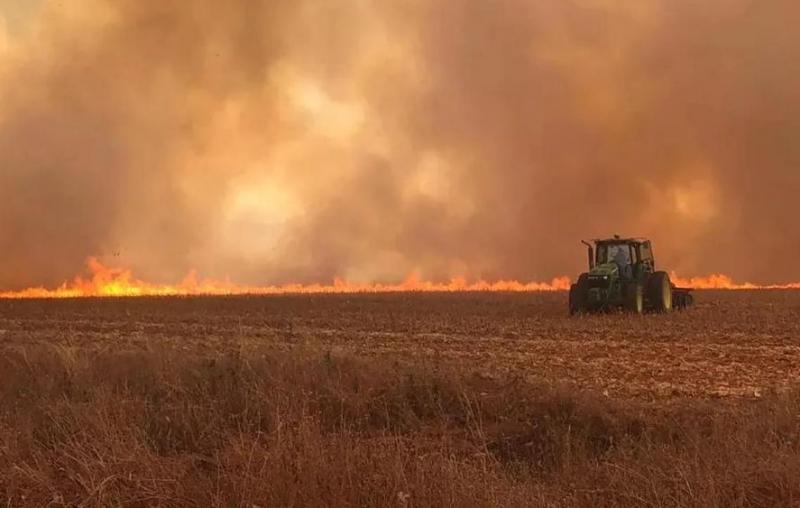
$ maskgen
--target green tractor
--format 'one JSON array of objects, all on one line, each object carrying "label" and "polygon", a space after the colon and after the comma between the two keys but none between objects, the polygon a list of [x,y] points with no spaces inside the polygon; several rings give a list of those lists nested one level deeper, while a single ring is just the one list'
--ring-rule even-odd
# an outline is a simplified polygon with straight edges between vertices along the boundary
[{"label": "green tractor", "polygon": [[673,310],[686,308],[693,303],[691,289],[676,287],[671,281],[668,273],[656,270],[652,247],[649,240],[638,238],[621,238],[616,234],[613,238],[593,240],[593,243],[581,241],[588,248],[589,272],[581,274],[576,283],[571,285],[569,296],[569,310],[571,315],[580,313],[621,309],[638,314],[648,311],[665,313]]}]

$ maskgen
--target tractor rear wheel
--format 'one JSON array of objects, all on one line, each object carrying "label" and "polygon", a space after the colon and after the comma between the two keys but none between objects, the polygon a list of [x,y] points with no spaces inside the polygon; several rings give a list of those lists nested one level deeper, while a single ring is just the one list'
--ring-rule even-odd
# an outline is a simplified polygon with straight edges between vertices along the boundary
[{"label": "tractor rear wheel", "polygon": [[588,283],[588,274],[585,273],[580,275],[576,283],[571,285],[569,293],[569,311],[570,315],[573,315],[587,311]]},{"label": "tractor rear wheel", "polygon": [[647,294],[650,305],[655,312],[667,313],[673,311],[673,302],[672,287],[669,275],[665,272],[655,272],[648,278],[647,285]]},{"label": "tractor rear wheel", "polygon": [[626,288],[625,301],[625,310],[637,314],[642,314],[644,311],[644,293],[642,285],[638,283],[632,283]]}]

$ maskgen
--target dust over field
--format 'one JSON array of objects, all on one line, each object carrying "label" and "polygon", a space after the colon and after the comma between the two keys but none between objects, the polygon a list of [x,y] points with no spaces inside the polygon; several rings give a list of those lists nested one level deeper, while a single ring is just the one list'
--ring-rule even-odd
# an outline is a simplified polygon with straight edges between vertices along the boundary
[{"label": "dust over field", "polygon": [[700,292],[697,307],[686,312],[638,317],[617,314],[567,318],[565,293],[469,293],[0,301],[0,498],[9,506],[789,506],[800,506],[800,394],[795,383],[800,373],[800,292],[792,291]]}]

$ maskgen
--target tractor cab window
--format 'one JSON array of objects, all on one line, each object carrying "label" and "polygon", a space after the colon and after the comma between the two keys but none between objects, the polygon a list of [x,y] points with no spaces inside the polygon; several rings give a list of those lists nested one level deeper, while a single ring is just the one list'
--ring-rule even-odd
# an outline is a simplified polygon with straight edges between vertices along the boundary
[{"label": "tractor cab window", "polygon": [[626,266],[632,263],[631,249],[629,244],[622,243],[618,244],[602,244],[598,246],[597,257],[598,264],[604,264],[613,262],[621,266]]},{"label": "tractor cab window", "polygon": [[650,242],[641,243],[640,250],[642,261],[647,262],[653,262],[653,256],[651,247]]}]

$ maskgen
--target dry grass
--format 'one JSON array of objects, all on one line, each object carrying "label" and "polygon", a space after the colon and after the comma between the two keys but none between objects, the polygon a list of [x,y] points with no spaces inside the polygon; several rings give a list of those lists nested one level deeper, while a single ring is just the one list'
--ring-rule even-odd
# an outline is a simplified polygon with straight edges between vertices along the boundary
[{"label": "dry grass", "polygon": [[499,379],[516,376],[539,383],[569,383],[588,392],[608,392],[611,397],[669,401],[675,398],[748,397],[774,389],[790,388],[800,376],[800,291],[746,291],[738,292],[701,292],[697,306],[690,311],[635,319],[617,314],[568,318],[565,293],[468,293],[440,294],[331,295],[236,298],[164,298],[33,301],[0,300],[0,346],[4,349],[39,344],[102,350],[169,348],[214,356],[236,344],[290,351],[300,345],[380,363],[398,361],[415,370],[419,365],[446,364]]},{"label": "dry grass", "polygon": [[657,408],[635,400],[625,402],[514,380],[494,381],[442,368],[400,366],[390,361],[362,360],[299,347],[289,352],[232,348],[224,355],[169,349],[106,351],[55,345],[33,345],[8,349],[0,361],[0,494],[10,506],[588,506],[720,506],[800,506],[800,394],[769,395],[758,401],[684,402]]}]

